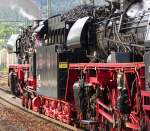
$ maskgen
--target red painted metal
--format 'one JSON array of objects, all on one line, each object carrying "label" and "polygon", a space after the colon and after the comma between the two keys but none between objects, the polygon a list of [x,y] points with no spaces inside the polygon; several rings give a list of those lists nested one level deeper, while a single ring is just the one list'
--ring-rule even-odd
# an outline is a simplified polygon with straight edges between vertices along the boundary
[{"label": "red painted metal", "polygon": [[[146,98],[149,98],[149,100],[150,100],[150,91],[145,91],[143,90],[141,91],[141,95],[142,95],[143,103],[142,106],[143,106],[143,108],[145,111],[150,111],[150,104],[148,103],[149,105],[148,105],[145,103],[145,100]],[[149,120],[150,120],[150,117]],[[149,101],[150,102],[150,101]]]},{"label": "red painted metal", "polygon": [[73,64],[69,64],[69,69],[80,69],[78,70],[85,69],[100,69],[98,68],[103,69],[109,69],[107,70],[117,69],[126,68],[124,69],[131,68],[129,69],[133,68],[133,69],[137,68],[144,67],[144,63],[142,62],[139,62],[135,63],[83,63]]},{"label": "red painted metal", "polygon": [[[129,115],[129,119],[131,119],[131,122],[126,122],[126,127],[129,128],[137,130],[141,129],[140,128],[140,122],[139,124],[140,117],[137,117],[137,115],[132,115],[132,113],[133,113],[137,114],[139,109],[140,103],[140,99],[143,99],[143,101],[145,96],[150,98],[150,93],[146,92],[148,91],[144,91],[145,89],[145,82],[143,78],[144,76],[144,64],[145,63],[142,62],[138,63],[89,63],[69,64],[68,78],[66,90],[66,100],[71,101],[75,98],[69,96],[72,96],[73,89],[72,88],[73,84],[79,77],[81,72],[88,72],[91,70],[95,70],[96,73],[94,77],[93,74],[85,73],[86,77],[85,82],[90,83],[94,85],[97,84],[102,86],[102,88],[109,88],[109,93],[108,91],[107,97],[110,102],[110,104],[108,105],[104,104],[103,100],[97,100],[96,107],[97,118],[99,118],[99,122],[103,124],[104,119],[108,120],[110,123],[114,124],[114,122],[115,122],[113,117],[116,116],[115,120],[119,118],[121,120],[123,116],[121,115],[116,107],[117,103],[117,98],[118,94],[117,87],[117,83],[114,77],[114,73],[117,72],[122,71],[124,72],[125,84],[127,88],[129,99],[130,104],[131,104],[135,105],[133,107],[134,111],[132,111],[130,117]],[[135,76],[136,84],[135,100],[131,103],[131,96],[130,92],[132,87],[131,88],[131,84],[127,81],[130,79],[130,75]],[[149,110],[150,104],[149,102],[148,105],[144,105],[144,102],[142,103],[143,110]],[[138,91],[139,93],[141,89],[142,90],[141,94],[142,98],[138,95]]]},{"label": "red painted metal", "polygon": [[25,104],[25,99],[23,95],[19,98],[21,98],[21,104],[24,108]]},{"label": "red painted metal", "polygon": [[32,107],[33,111],[38,112],[40,109],[42,105],[42,101],[40,97],[34,97],[32,101]]},{"label": "red painted metal", "polygon": [[97,79],[97,77],[88,77],[87,80],[88,78],[87,82],[92,84],[96,84],[99,83]]},{"label": "red painted metal", "polygon": [[44,111],[42,112],[46,113],[44,114],[52,118],[62,121],[62,122],[70,124],[72,119],[71,120],[71,115],[72,111],[74,111],[73,105],[65,101],[52,98],[48,97],[42,96],[42,102],[44,109]]},{"label": "red painted metal", "polygon": [[58,101],[56,111],[56,119],[57,119],[62,122],[63,122],[63,116],[62,113],[63,115],[62,111],[63,113],[63,108],[64,108],[62,103],[60,102],[62,101]]},{"label": "red painted metal", "polygon": [[28,87],[33,90],[35,90],[37,85],[36,84],[36,79],[30,78],[28,78]]},{"label": "red painted metal", "polygon": [[150,97],[150,91],[147,91],[141,90],[141,94],[144,98],[144,95],[146,97]]},{"label": "red painted metal", "polygon": [[[66,88],[66,92],[65,101],[43,96],[35,96],[32,100],[32,107],[33,111],[38,111],[42,108],[42,113],[50,117],[69,124],[72,122],[72,112],[77,112],[77,115],[80,120],[82,119],[82,114],[78,111],[74,105],[75,101],[74,100],[73,84],[80,78],[81,72],[85,72],[85,82],[94,85],[99,85],[103,89],[108,89],[107,98],[110,104],[104,103],[103,99],[97,99],[96,106],[96,118],[99,122],[99,126],[103,124],[105,120],[109,121],[113,125],[116,121],[120,120],[124,117],[118,110],[116,106],[117,104],[117,99],[119,94],[117,88],[117,82],[114,74],[119,71],[123,71],[125,78],[124,76],[125,85],[127,89],[129,97],[129,104],[133,106],[131,113],[129,115],[129,121],[125,122],[126,128],[130,128],[136,130],[140,130],[140,120],[144,118],[145,122],[150,122],[150,116],[146,115],[150,113],[150,101],[146,99],[150,99],[150,91],[145,91],[145,80],[143,79],[144,75],[144,63],[140,62],[141,63],[85,63],[73,64],[69,64],[68,69],[68,74]],[[19,85],[21,89],[23,88],[24,72],[29,72],[29,65],[21,65],[15,64],[17,65],[10,65],[9,68],[13,68],[16,72],[20,81]],[[130,93],[132,88],[129,80],[131,75],[135,76],[135,85],[136,89],[134,99],[132,98]],[[36,80],[28,77],[27,81],[29,89],[36,91]],[[95,74],[90,73],[90,70],[95,71]],[[24,99],[22,95],[22,102],[24,105]],[[137,115],[139,110],[142,113],[139,115]],[[111,130],[115,131],[115,129],[111,126]],[[140,105],[143,105],[141,110]]]},{"label": "red painted metal", "polygon": [[137,125],[130,123],[126,123],[126,127],[136,130],[140,130],[140,127],[141,126]]},{"label": "red painted metal", "polygon": [[104,103],[99,100],[97,100],[97,105],[98,103],[97,107],[101,106],[108,111],[110,111],[110,108],[104,104]]},{"label": "red painted metal", "polygon": [[[107,113],[103,111],[103,110],[99,108],[98,110],[97,108],[97,113],[99,113],[100,114],[108,120],[109,120],[109,122],[113,123],[113,117]],[[98,106],[97,107],[98,109]]]},{"label": "red painted metal", "polygon": [[28,70],[29,68],[29,64],[10,64],[9,66],[9,70],[10,68],[17,69],[22,68],[24,70]]},{"label": "red painted metal", "polygon": [[150,105],[143,105],[143,109],[149,111],[150,111]]}]

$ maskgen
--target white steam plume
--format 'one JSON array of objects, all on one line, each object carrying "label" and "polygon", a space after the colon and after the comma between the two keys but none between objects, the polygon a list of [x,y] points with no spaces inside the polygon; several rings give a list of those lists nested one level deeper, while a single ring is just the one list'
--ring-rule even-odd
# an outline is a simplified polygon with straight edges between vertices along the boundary
[{"label": "white steam plume", "polygon": [[14,10],[15,9],[16,11],[17,9],[19,13],[22,14],[22,15],[30,20],[42,19],[41,18],[41,14],[40,10],[35,3],[31,0],[0,0],[0,8],[1,6],[4,7],[8,7]]}]

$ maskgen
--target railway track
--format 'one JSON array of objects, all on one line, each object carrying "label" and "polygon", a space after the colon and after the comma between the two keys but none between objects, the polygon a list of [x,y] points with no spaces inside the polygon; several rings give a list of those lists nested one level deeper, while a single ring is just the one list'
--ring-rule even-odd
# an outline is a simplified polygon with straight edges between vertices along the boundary
[{"label": "railway track", "polygon": [[[4,104],[4,105],[18,109],[24,111],[33,115],[36,117],[40,118],[49,122],[65,130],[70,131],[83,131],[80,129],[75,127],[61,122],[51,118],[38,113],[33,111],[21,106],[21,100],[19,98],[15,98],[14,100],[13,95],[12,96],[10,90],[7,86],[6,84],[5,86],[3,85],[1,86],[0,84],[0,103]],[[0,75],[0,79],[1,83],[2,81],[7,83],[7,80],[6,75]]]}]

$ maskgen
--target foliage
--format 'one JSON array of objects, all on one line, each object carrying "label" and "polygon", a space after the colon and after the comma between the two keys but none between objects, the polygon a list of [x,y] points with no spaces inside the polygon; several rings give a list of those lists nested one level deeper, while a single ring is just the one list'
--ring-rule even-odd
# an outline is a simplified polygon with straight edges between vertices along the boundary
[{"label": "foliage", "polygon": [[0,46],[4,45],[9,37],[10,37],[13,32],[14,32],[14,28],[9,24],[5,23],[0,23]]},{"label": "foliage", "polygon": [[20,28],[18,27],[22,27],[20,26],[24,27],[28,25],[28,24],[32,24],[30,23],[25,22],[27,21],[23,22],[16,22],[18,21],[14,22],[9,22],[5,21],[7,22],[0,22],[0,48],[7,43],[7,41],[10,37],[12,34],[16,34],[20,33]]},{"label": "foliage", "polygon": [[13,28],[11,25],[5,23],[1,23],[3,24],[0,24],[0,36],[3,36],[1,37],[6,36],[6,37],[10,35],[11,35],[14,29]]}]

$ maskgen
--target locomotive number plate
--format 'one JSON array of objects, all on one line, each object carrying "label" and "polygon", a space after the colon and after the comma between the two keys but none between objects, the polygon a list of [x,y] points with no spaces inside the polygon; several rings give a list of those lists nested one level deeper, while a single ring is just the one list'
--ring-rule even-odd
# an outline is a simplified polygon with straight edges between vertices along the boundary
[{"label": "locomotive number plate", "polygon": [[59,62],[59,67],[60,69],[64,69],[68,68],[68,63],[66,62]]}]

